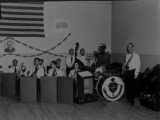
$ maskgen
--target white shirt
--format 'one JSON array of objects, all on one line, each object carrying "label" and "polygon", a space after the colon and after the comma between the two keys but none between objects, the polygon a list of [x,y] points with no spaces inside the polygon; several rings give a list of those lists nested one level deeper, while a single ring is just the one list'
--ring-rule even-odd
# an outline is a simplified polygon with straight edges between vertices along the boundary
[{"label": "white shirt", "polygon": [[[61,70],[57,68],[56,71],[56,76],[63,76],[63,74]],[[49,68],[48,76],[52,76],[54,71],[55,70],[51,68],[50,70]]]},{"label": "white shirt", "polygon": [[72,77],[73,79],[75,72],[76,74],[76,70],[78,73],[79,69],[78,70],[74,69],[70,71],[69,77]]},{"label": "white shirt", "polygon": [[[44,69],[40,66],[37,67],[39,68],[36,74],[39,79],[41,76],[44,76]],[[32,67],[28,76],[30,76],[34,73],[36,66]]]},{"label": "white shirt", "polygon": [[[15,73],[15,66],[11,66],[9,69],[9,73]],[[19,67],[17,65],[16,67],[16,72],[20,71],[19,70]]]},{"label": "white shirt", "polygon": [[[140,71],[141,61],[140,63],[140,58],[138,54],[133,52],[133,56],[131,60],[128,65],[129,66],[129,70],[131,70],[135,69],[135,73],[133,74],[138,75]],[[123,66],[126,65],[127,62],[130,58],[132,54],[127,54],[126,57],[125,62]]]},{"label": "white shirt", "polygon": [[99,67],[94,71],[97,72],[103,73],[103,71],[102,67]]},{"label": "white shirt", "polygon": [[71,56],[70,55],[68,56],[67,57],[65,62],[67,67],[71,68],[73,65],[75,61],[75,56],[72,56],[72,63],[71,60]]},{"label": "white shirt", "polygon": [[[78,58],[85,66],[89,66],[89,62],[90,61],[86,60],[86,55],[82,56],[83,55],[79,55]],[[91,63],[90,62],[90,64],[91,64]]]},{"label": "white shirt", "polygon": [[62,66],[61,65],[59,69],[61,70],[61,71],[64,77],[64,70]]}]

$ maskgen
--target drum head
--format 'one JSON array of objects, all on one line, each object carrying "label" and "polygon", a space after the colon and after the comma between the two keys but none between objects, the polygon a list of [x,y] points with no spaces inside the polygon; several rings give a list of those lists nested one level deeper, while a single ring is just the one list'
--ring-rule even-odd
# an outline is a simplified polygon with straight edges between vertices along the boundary
[{"label": "drum head", "polygon": [[124,91],[124,84],[122,80],[120,80],[122,79],[116,76],[110,76],[112,77],[108,77],[103,83],[102,88],[102,93],[105,98],[110,101],[115,101],[119,99],[123,95]]}]

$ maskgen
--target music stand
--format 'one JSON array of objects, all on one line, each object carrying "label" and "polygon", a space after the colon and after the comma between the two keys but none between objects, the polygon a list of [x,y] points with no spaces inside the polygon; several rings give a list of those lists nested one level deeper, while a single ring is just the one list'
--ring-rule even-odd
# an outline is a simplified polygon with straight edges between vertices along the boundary
[{"label": "music stand", "polygon": [[94,56],[94,54],[87,54],[86,58],[84,59],[87,60],[88,60],[89,64],[90,67],[90,60],[92,60]]}]

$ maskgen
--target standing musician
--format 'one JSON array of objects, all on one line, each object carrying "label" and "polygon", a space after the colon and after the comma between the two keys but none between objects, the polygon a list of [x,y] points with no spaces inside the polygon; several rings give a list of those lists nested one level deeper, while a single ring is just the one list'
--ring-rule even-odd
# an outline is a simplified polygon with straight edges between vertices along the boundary
[{"label": "standing musician", "polygon": [[39,58],[35,58],[34,61],[34,66],[32,67],[28,76],[37,77],[37,99],[39,102],[40,98],[40,77],[43,76],[44,76],[44,70],[40,65],[40,59]]},{"label": "standing musician", "polygon": [[73,65],[75,61],[74,51],[75,50],[71,49],[69,51],[69,56],[67,57],[65,62],[67,67],[66,68],[66,75],[68,78],[68,76],[70,72],[73,68]]},{"label": "standing musician", "polygon": [[133,51],[134,45],[131,43],[129,43],[127,47],[127,51],[128,53],[126,55],[125,62],[122,68],[122,70],[126,71],[125,72],[124,75],[126,87],[127,99],[131,104],[132,105],[134,105],[135,91],[136,80],[138,77],[140,69],[141,64],[140,62],[140,58],[138,54]]},{"label": "standing musician", "polygon": [[57,62],[56,61],[52,61],[51,64],[51,69],[49,69],[48,77],[49,76],[55,76],[55,77],[59,76],[63,76],[63,75],[62,71],[58,68],[57,67]]},{"label": "standing musician", "polygon": [[15,85],[16,92],[15,96],[18,100],[20,97],[20,80],[18,76],[21,74],[21,70],[20,69],[17,65],[18,64],[18,60],[14,59],[12,62],[12,66],[9,66],[9,73],[16,73],[16,87]]},{"label": "standing musician", "polygon": [[80,56],[79,54],[78,58],[84,65],[86,69],[87,68],[91,65],[89,65],[89,61],[87,59],[86,61],[85,49],[82,48],[80,51]]}]

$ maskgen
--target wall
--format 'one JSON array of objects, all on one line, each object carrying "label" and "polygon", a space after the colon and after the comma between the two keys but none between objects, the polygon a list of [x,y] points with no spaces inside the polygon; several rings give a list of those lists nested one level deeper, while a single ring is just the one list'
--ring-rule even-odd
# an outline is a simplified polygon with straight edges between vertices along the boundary
[{"label": "wall", "polygon": [[140,71],[143,71],[148,67],[152,68],[154,66],[159,63],[160,63],[160,39],[159,41],[160,33],[160,17],[159,0],[151,0],[153,1],[147,0],[141,0],[137,1],[125,1],[113,3],[112,10],[112,58],[112,62],[123,62],[126,51],[126,47],[128,43],[132,42],[135,46],[134,51],[140,54],[142,66]]},{"label": "wall", "polygon": [[[47,50],[58,44],[60,42],[69,34],[67,33],[53,33],[53,18],[66,18],[70,19],[71,27],[71,35],[67,40],[50,52],[58,54],[62,54],[65,55],[67,54],[69,49],[71,48],[75,48],[76,41],[80,43],[80,48],[85,48],[87,53],[91,53],[96,50],[97,50],[98,44],[102,42],[106,44],[107,46],[107,51],[111,52],[111,2],[103,1],[103,5],[102,2],[45,2],[44,7],[44,22],[45,34],[45,38],[33,38],[25,37],[27,38],[21,37],[15,37],[14,39],[18,40],[30,46],[41,49],[42,50]],[[31,66],[32,66],[34,58],[29,58],[17,57],[13,55],[8,55],[0,58],[0,63],[3,67],[2,71],[7,72],[8,70],[8,65],[10,65],[13,59],[17,59],[19,62],[19,64],[23,61],[27,68],[28,71]],[[16,43],[16,53],[19,54],[25,55],[36,54],[41,53],[39,52],[31,49],[18,43]],[[58,58],[52,55],[44,54],[46,55],[39,56],[37,57],[43,58],[45,61],[44,65],[49,65],[52,59],[53,60]],[[4,46],[3,41],[0,45],[0,54],[3,55],[4,53]],[[63,56],[62,61],[62,65],[65,66],[64,64],[64,60],[65,58]],[[1,40],[5,39],[5,37],[0,37],[0,41]]]}]

